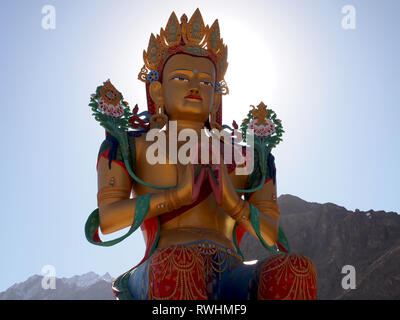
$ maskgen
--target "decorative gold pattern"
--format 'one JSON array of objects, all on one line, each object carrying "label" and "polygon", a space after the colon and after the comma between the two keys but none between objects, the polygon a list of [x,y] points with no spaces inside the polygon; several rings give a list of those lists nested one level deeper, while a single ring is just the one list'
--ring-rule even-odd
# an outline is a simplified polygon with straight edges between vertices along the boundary
[{"label": "decorative gold pattern", "polygon": [[[202,289],[198,285],[211,283],[213,278],[217,276],[221,279],[221,274],[228,269],[230,271],[235,267],[242,262],[241,257],[230,250],[216,245],[208,241],[201,241],[203,242],[186,245],[178,245],[166,248],[161,248],[155,251],[150,262],[150,299],[169,300],[167,299],[192,300],[197,297],[207,299],[207,297]],[[169,287],[168,290],[171,293],[167,296],[157,296],[154,283],[154,279],[167,279],[170,287],[173,282],[173,288]]]},{"label": "decorative gold pattern", "polygon": [[187,53],[192,55],[208,57],[215,63],[217,71],[217,81],[221,82],[223,89],[223,94],[229,93],[229,91],[223,79],[228,65],[227,60],[227,48],[220,36],[218,20],[216,20],[211,27],[205,25],[199,9],[196,9],[188,23],[186,15],[181,16],[181,22],[179,23],[177,17],[173,11],[165,28],[160,30],[160,35],[151,34],[147,51],[143,52],[144,65],[138,76],[139,80],[147,82],[147,74],[151,71],[158,71],[160,74],[166,60],[172,55],[181,52]]},{"label": "decorative gold pattern", "polygon": [[118,91],[111,83],[108,79],[104,84],[100,90],[100,95],[107,104],[110,104],[114,106],[117,106],[122,98],[121,94]]},{"label": "decorative gold pattern", "polygon": [[241,258],[229,249],[221,248],[216,246],[212,243],[206,241],[198,244],[198,250],[201,254],[203,258],[206,278],[207,283],[218,274],[219,279],[221,279],[221,274],[227,269],[230,271],[235,267],[241,262]]},{"label": "decorative gold pattern", "polygon": [[[150,264],[150,273],[149,277],[150,287],[149,295],[150,299],[159,300],[170,300],[173,298],[177,298],[180,300],[193,300],[197,297],[207,299],[207,297],[201,288],[198,288],[195,284],[199,282],[197,278],[195,282],[195,276],[202,275],[202,271],[204,267],[203,262],[199,253],[191,247],[175,246],[166,254],[166,250],[157,250],[152,256]],[[176,273],[175,284],[171,294],[167,296],[158,296],[154,287],[153,286],[153,279],[169,279],[173,273]],[[179,297],[175,296],[179,293]],[[200,283],[202,282],[200,278]]]},{"label": "decorative gold pattern", "polygon": [[139,71],[138,79],[144,82],[148,81],[147,80],[147,76],[149,71],[146,67],[145,64],[141,69],[140,73]]},{"label": "decorative gold pattern", "polygon": [[276,291],[272,286],[268,288],[266,287],[266,283],[272,274],[274,277],[274,283],[279,286],[280,285],[290,284],[290,288],[283,288],[286,294],[280,297],[278,292],[276,297],[276,299],[283,300],[309,300],[314,299],[313,293],[309,290],[316,290],[316,271],[315,266],[311,261],[311,260],[301,255],[293,254],[289,254],[287,255],[276,255],[268,259],[265,268],[261,271],[260,280],[258,291],[261,292],[267,292],[266,289],[272,292]]},{"label": "decorative gold pattern", "polygon": [[229,94],[229,89],[226,82],[224,81],[226,80],[223,80],[219,81],[221,92],[222,95],[226,95]]},{"label": "decorative gold pattern", "polygon": [[252,104],[251,107],[254,109],[250,112],[252,112],[252,116],[256,119],[257,119],[257,123],[258,125],[262,124],[266,125],[267,124],[266,119],[268,115],[268,113],[267,106],[262,102],[256,107],[255,108]]}]

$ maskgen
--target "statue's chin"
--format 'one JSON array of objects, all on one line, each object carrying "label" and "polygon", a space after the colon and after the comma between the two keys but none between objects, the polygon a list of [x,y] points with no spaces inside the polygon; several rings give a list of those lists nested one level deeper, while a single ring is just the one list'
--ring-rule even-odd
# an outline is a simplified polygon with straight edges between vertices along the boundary
[{"label": "statue's chin", "polygon": [[172,121],[186,121],[202,123],[204,124],[207,120],[207,118],[197,116],[197,117],[194,115],[185,115],[184,117],[182,116],[170,118],[167,120]]},{"label": "statue's chin", "polygon": [[208,118],[209,114],[208,112],[204,110],[204,108],[202,104],[197,103],[189,104],[189,103],[177,108],[173,111],[172,112],[167,110],[167,114],[169,115],[169,119],[172,120],[185,120],[196,121],[204,123]]}]

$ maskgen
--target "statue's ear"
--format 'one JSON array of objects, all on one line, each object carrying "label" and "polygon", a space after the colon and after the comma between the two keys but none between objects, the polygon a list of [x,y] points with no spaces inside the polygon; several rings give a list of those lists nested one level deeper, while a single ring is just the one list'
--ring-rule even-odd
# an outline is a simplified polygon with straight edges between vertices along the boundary
[{"label": "statue's ear", "polygon": [[215,91],[214,96],[214,101],[210,111],[210,113],[213,113],[217,112],[221,102],[221,96],[222,98],[221,94]]},{"label": "statue's ear", "polygon": [[157,106],[164,106],[164,99],[162,91],[162,84],[158,81],[154,81],[150,83],[149,91],[151,99],[152,99]]}]

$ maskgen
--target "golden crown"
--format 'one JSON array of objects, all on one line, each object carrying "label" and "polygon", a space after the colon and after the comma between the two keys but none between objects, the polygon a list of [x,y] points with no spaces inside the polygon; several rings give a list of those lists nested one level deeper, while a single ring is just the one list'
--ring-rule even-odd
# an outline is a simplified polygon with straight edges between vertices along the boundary
[{"label": "golden crown", "polygon": [[175,13],[173,11],[167,23],[165,30],[161,28],[160,35],[155,36],[151,34],[147,51],[143,52],[144,65],[141,70],[138,77],[140,81],[147,82],[158,81],[164,65],[168,58],[173,55],[179,53],[185,53],[196,56],[208,57],[213,61],[216,67],[217,75],[217,81],[216,90],[222,94],[226,94],[229,92],[224,80],[224,76],[228,65],[227,60],[227,47],[220,36],[219,24],[217,19],[210,27],[204,23],[199,9],[196,9],[188,23],[187,15],[183,14],[179,23]]}]

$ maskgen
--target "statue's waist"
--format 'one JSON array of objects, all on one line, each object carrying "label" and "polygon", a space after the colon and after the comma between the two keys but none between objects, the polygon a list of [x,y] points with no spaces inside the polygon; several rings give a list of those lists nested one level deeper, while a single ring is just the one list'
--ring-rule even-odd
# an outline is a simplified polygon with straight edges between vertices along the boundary
[{"label": "statue's waist", "polygon": [[199,228],[183,227],[178,228],[166,229],[163,228],[161,229],[160,236],[157,247],[162,248],[171,246],[175,245],[186,244],[198,241],[204,240],[208,240],[220,245],[221,246],[229,249],[235,251],[235,248],[231,238],[230,238],[222,232],[215,230]]},{"label": "statue's waist", "polygon": [[[206,239],[202,239],[204,240],[192,241],[187,243],[172,245],[167,247],[157,248],[153,255],[157,256],[166,254],[168,255],[173,253],[175,256],[178,251],[177,257],[181,256],[180,252],[187,250],[189,250],[197,255],[207,259],[210,258],[214,266],[213,270],[219,273],[224,271],[227,266],[225,263],[229,263],[229,271],[233,267],[243,262],[242,257],[233,249],[222,245],[213,241]],[[217,270],[220,268],[214,268],[219,266],[222,270]]]}]

